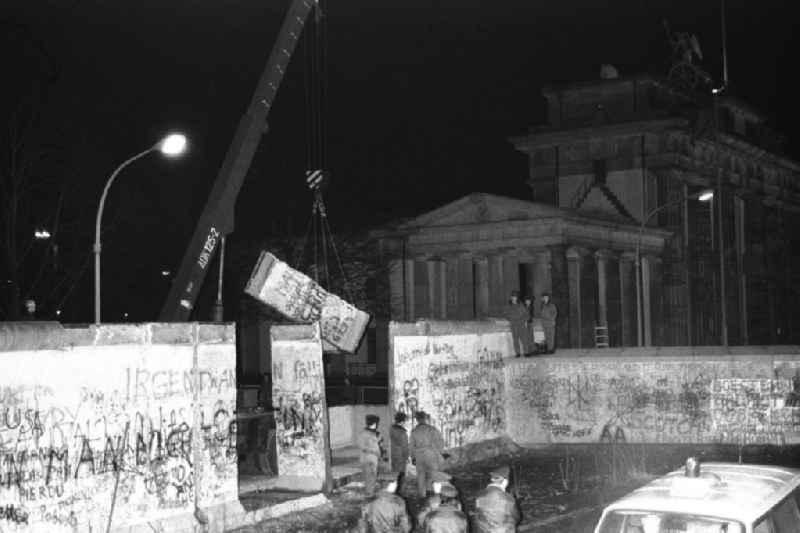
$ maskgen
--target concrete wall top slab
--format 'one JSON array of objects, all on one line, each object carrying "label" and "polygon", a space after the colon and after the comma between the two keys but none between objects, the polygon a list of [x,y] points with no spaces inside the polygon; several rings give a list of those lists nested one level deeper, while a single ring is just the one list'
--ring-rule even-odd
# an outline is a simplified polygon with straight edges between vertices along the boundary
[{"label": "concrete wall top slab", "polygon": [[29,350],[58,350],[84,346],[106,346],[132,344],[141,344],[192,345],[196,343],[232,343],[235,338],[235,328],[233,324],[201,324],[196,322],[182,323],[144,323],[140,324],[64,325],[57,322],[0,322],[0,352],[9,352]]}]

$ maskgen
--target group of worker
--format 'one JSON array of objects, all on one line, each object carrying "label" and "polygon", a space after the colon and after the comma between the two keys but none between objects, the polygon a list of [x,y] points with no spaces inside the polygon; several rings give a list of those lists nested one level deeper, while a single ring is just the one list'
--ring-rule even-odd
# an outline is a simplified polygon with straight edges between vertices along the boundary
[{"label": "group of worker", "polygon": [[[379,418],[375,415],[366,415],[366,426],[359,439],[362,470],[366,495],[374,497],[363,509],[359,527],[363,533],[409,533],[413,527],[415,532],[424,533],[514,533],[521,517],[516,501],[507,491],[510,481],[510,468],[503,465],[490,473],[490,484],[476,497],[472,517],[468,517],[458,491],[450,482],[450,476],[441,470],[442,460],[449,457],[444,451],[444,441],[439,430],[433,426],[427,413],[419,411],[413,415],[417,423],[409,436],[405,426],[406,414],[397,412],[390,433],[391,447],[390,471],[378,474],[378,465],[387,459],[378,428]],[[412,524],[405,501],[398,493],[402,491],[405,473],[415,469],[418,497],[425,498]],[[378,481],[380,490],[376,491]]]},{"label": "group of worker", "polygon": [[552,302],[549,293],[543,293],[540,300],[536,301],[528,294],[521,300],[519,291],[513,290],[510,294],[504,313],[505,317],[510,323],[513,353],[518,357],[546,353],[554,353],[556,345],[556,323],[558,312],[556,305]]}]

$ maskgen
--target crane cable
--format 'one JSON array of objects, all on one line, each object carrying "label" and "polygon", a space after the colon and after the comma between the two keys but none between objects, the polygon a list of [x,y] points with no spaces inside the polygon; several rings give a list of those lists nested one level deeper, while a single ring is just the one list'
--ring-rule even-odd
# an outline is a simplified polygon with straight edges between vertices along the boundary
[{"label": "crane cable", "polygon": [[296,267],[300,268],[305,257],[311,234],[313,241],[313,275],[316,281],[328,290],[332,289],[328,252],[330,248],[342,279],[345,296],[352,300],[349,285],[327,216],[327,212],[323,197],[323,191],[329,181],[325,170],[327,163],[327,131],[325,120],[325,101],[327,94],[327,38],[323,0],[319,0],[310,31],[305,32],[305,48],[306,70],[305,91],[307,115],[307,164],[306,181],[313,195],[311,214],[303,240],[294,263]]}]

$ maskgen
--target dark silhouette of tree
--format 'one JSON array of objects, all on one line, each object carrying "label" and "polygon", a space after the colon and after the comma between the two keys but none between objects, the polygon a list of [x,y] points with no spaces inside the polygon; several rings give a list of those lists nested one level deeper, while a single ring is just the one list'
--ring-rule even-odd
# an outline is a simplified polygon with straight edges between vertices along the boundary
[{"label": "dark silhouette of tree", "polygon": [[73,149],[81,143],[80,136],[65,127],[64,114],[51,97],[58,86],[59,72],[55,61],[27,26],[11,20],[0,20],[0,52],[6,71],[15,73],[5,78],[6,97],[0,109],[3,127],[0,131],[0,320],[19,320],[26,298],[36,301],[40,318],[55,318],[55,312],[64,298],[74,287],[82,268],[88,266],[88,256],[76,257],[72,251],[90,226],[85,220],[87,210],[78,208],[80,191],[75,168]]}]

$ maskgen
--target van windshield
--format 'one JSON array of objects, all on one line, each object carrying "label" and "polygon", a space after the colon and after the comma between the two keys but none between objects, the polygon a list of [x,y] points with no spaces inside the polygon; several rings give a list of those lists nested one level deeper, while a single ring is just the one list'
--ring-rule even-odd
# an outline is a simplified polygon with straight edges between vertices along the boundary
[{"label": "van windshield", "polygon": [[741,523],[737,521],[679,513],[671,513],[640,511],[631,511],[617,510],[609,513],[604,517],[597,531],[599,533],[744,533],[745,529]]}]

